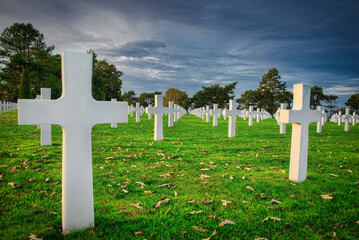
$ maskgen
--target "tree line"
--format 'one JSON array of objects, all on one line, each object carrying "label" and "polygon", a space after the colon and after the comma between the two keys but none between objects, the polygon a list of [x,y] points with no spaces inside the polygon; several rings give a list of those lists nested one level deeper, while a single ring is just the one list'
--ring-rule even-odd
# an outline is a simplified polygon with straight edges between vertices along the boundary
[{"label": "tree line", "polygon": [[[51,98],[55,99],[60,97],[62,93],[61,72],[61,55],[53,54],[54,46],[47,46],[43,34],[29,23],[16,23],[4,29],[0,36],[0,99],[8,101],[16,102],[18,98],[24,98],[31,99],[40,93],[40,88],[51,88]],[[92,50],[87,51],[93,56],[92,95],[97,100],[109,100],[113,98],[123,101],[127,101],[131,106],[138,102],[146,108],[149,104],[154,105],[154,96],[163,92],[141,93],[138,98],[134,90],[121,93],[123,72],[118,70],[116,66],[98,58],[97,54]],[[237,101],[242,109],[251,105],[255,108],[261,108],[273,115],[283,102],[291,106],[293,95],[287,88],[286,83],[281,81],[281,76],[276,68],[272,68],[262,76],[257,89],[245,91]],[[164,94],[164,105],[171,101],[183,107],[187,110],[217,103],[219,108],[226,108],[230,99],[235,99],[234,91],[238,82],[236,82],[223,86],[215,84],[208,87],[202,86],[201,90],[194,94],[192,98],[188,97],[187,93],[175,88],[169,88]],[[336,105],[337,95],[325,95],[322,87],[315,85],[311,89],[310,107],[315,110],[318,105],[324,105],[327,111],[331,115],[338,110]],[[352,107],[354,111],[359,111],[359,94],[354,94],[345,104]]]}]

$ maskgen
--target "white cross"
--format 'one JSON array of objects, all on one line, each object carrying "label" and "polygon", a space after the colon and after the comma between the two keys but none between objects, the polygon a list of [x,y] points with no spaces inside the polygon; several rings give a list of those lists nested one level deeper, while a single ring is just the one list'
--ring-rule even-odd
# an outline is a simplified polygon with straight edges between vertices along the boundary
[{"label": "white cross", "polygon": [[324,125],[326,123],[327,119],[327,115],[325,111],[326,110],[322,110],[322,125]]},{"label": "white cross", "polygon": [[225,115],[229,117],[228,133],[228,137],[235,137],[236,131],[236,119],[241,113],[241,111],[239,110],[237,110],[237,104],[235,100],[229,100],[229,110],[225,109]]},{"label": "white cross", "polygon": [[152,106],[150,103],[148,107],[146,107],[146,112],[148,115],[148,119],[152,119],[152,114],[148,112],[148,108],[151,108]]},{"label": "white cross", "polygon": [[301,182],[305,180],[307,175],[307,167],[308,145],[308,137],[309,123],[314,122],[320,121],[321,117],[321,112],[316,110],[310,110],[309,104],[310,100],[310,86],[302,84],[295,84],[293,90],[294,90],[293,105],[293,110],[281,110],[280,118],[280,122],[288,123],[292,123],[291,151],[290,160],[290,166],[289,179],[297,182]]},{"label": "white cross", "polygon": [[66,52],[62,54],[62,86],[63,92],[61,98],[54,100],[31,100],[19,99],[19,106],[18,121],[20,125],[41,124],[57,124],[63,127],[62,166],[62,226],[64,231],[87,228],[94,225],[93,187],[92,168],[91,130],[94,125],[100,123],[108,123],[113,122],[122,123],[127,122],[127,102],[103,102],[94,100],[91,93],[92,63],[92,54]]},{"label": "white cross", "polygon": [[[279,122],[281,123],[279,123],[280,127],[280,134],[286,134],[286,123]],[[286,109],[286,105],[285,103],[281,103],[281,107],[280,108],[281,110],[285,110]],[[279,114],[280,117],[281,113],[281,111]]]},{"label": "white cross", "polygon": [[130,117],[133,117],[133,105],[130,105],[129,108]]},{"label": "white cross", "polygon": [[349,120],[351,117],[350,113],[350,109],[351,108],[347,107],[345,109],[345,115],[343,116],[344,118],[345,124],[344,131],[349,131]]},{"label": "white cross", "polygon": [[[36,95],[36,99],[35,97],[36,100],[41,100],[41,95]],[[37,126],[37,129],[41,129],[41,125],[39,123]]]},{"label": "white cross", "polygon": [[353,112],[352,121],[353,126],[355,126],[356,122],[358,118],[358,115],[357,117],[355,112]]},{"label": "white cross", "polygon": [[[41,145],[50,145],[52,144],[51,125],[52,124],[43,124],[40,126],[41,130],[41,135],[40,139]],[[40,99],[43,100],[51,100],[51,89],[49,88],[41,88],[41,94]]]},{"label": "white cross", "polygon": [[217,126],[218,124],[217,120],[218,116],[218,114],[222,113],[221,112],[218,108],[218,104],[213,104],[213,108],[212,112],[213,116],[213,126]]},{"label": "white cross", "polygon": [[260,120],[260,110],[262,109],[258,108],[257,107],[256,117],[257,117],[256,121],[259,122],[260,122],[261,118]]},{"label": "white cross", "polygon": [[168,127],[173,127],[173,117],[174,109],[173,105],[174,107],[173,101],[169,101],[168,104]]},{"label": "white cross", "polygon": [[176,122],[177,122],[177,115],[178,109],[177,108],[177,104],[174,104],[173,113],[173,121]]},{"label": "white cross", "polygon": [[163,115],[166,113],[168,113],[168,108],[164,107],[163,106],[163,97],[165,96],[159,95],[155,95],[155,106],[153,107],[148,107],[148,109],[147,110],[150,115],[151,113],[155,114],[154,129],[154,141],[163,140]]},{"label": "white cross", "polygon": [[222,112],[222,114],[224,118],[224,120],[227,120],[227,114],[226,114],[228,110],[226,107]]},{"label": "white cross", "polygon": [[252,126],[253,124],[253,116],[255,113],[253,110],[253,106],[249,106],[249,111],[247,112],[249,120],[249,126]]},{"label": "white cross", "polygon": [[[117,123],[111,123],[111,128],[117,128]],[[111,98],[111,102],[117,102],[117,99],[115,98]]]},{"label": "white cross", "polygon": [[243,111],[243,120],[246,120],[247,116],[247,111],[245,108]]},{"label": "white cross", "polygon": [[206,118],[206,122],[209,122],[209,117],[210,111],[209,106],[206,106],[205,114]]},{"label": "white cross", "polygon": [[2,114],[3,103],[0,99],[0,114]]},{"label": "white cross", "polygon": [[[323,117],[321,117],[317,123],[317,133],[322,133],[322,119]],[[322,116],[322,108],[321,106],[317,106],[317,110],[320,111],[321,115]]]},{"label": "white cross", "polygon": [[337,116],[338,121],[337,119],[338,122],[338,126],[342,125],[341,124],[342,117],[341,112],[340,110]]},{"label": "white cross", "polygon": [[136,102],[136,107],[133,107],[132,110],[134,112],[136,112],[136,122],[140,122],[140,114],[141,110],[140,103],[138,102]]}]

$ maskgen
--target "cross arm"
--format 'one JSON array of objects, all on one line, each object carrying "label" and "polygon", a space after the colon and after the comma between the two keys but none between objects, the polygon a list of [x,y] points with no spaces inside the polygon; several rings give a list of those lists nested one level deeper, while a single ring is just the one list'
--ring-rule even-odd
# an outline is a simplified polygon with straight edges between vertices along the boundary
[{"label": "cross arm", "polygon": [[44,124],[61,124],[58,120],[62,114],[60,107],[60,100],[39,100],[19,99],[18,104],[19,104],[18,109],[18,124],[21,125]]}]

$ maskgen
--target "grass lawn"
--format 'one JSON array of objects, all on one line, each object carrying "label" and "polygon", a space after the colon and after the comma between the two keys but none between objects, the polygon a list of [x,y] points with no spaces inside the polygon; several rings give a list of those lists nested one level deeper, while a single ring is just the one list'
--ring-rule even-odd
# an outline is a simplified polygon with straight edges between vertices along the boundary
[{"label": "grass lawn", "polygon": [[359,239],[359,126],[350,126],[350,132],[344,132],[344,125],[327,122],[323,127],[323,133],[316,133],[316,124],[310,124],[308,162],[308,179],[302,183],[294,183],[288,179],[291,125],[287,124],[287,135],[279,135],[279,127],[274,119],[268,119],[249,127],[248,120],[237,119],[236,138],[228,138],[228,122],[220,118],[217,128],[193,115],[185,115],[171,128],[167,128],[167,116],[164,120],[164,141],[153,142],[153,120],[148,120],[146,115],[142,115],[140,123],[135,123],[135,117],[129,118],[128,124],[118,124],[118,128],[112,129],[109,124],[95,125],[92,134],[95,223],[94,228],[61,235],[61,159],[62,131],[59,126],[52,125],[53,146],[40,146],[40,131],[34,126],[17,126],[17,111],[0,114],[0,239],[29,239],[29,236],[46,239],[235,239],[326,239],[335,237],[339,239]]}]

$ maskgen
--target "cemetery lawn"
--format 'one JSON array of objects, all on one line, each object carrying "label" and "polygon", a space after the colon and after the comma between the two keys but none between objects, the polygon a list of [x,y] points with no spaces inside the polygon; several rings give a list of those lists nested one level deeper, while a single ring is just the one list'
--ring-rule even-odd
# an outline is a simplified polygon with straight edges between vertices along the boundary
[{"label": "cemetery lawn", "polygon": [[236,138],[228,138],[228,120],[219,119],[217,128],[193,115],[185,115],[171,128],[167,128],[167,116],[164,117],[164,141],[153,142],[153,119],[148,121],[146,113],[142,116],[140,123],[135,123],[135,117],[129,117],[128,124],[118,124],[118,128],[112,129],[109,124],[96,125],[92,132],[95,228],[61,234],[61,161],[62,131],[59,126],[52,126],[53,146],[40,146],[40,131],[34,126],[17,126],[17,111],[0,114],[0,239],[72,239],[253,239],[257,238],[278,239],[326,239],[336,237],[340,239],[359,239],[359,126],[350,126],[350,132],[344,132],[344,125],[327,122],[323,127],[323,133],[316,133],[316,123],[310,125],[308,159],[308,179],[302,183],[294,183],[288,179],[291,131],[291,125],[287,123],[287,135],[279,135],[279,127],[274,119],[268,119],[249,127],[248,120],[237,119]]}]

